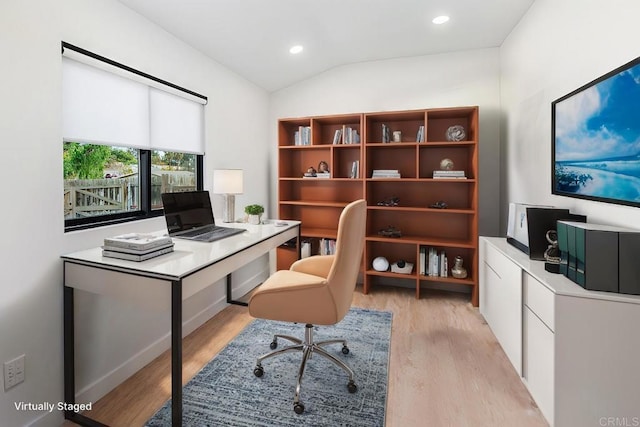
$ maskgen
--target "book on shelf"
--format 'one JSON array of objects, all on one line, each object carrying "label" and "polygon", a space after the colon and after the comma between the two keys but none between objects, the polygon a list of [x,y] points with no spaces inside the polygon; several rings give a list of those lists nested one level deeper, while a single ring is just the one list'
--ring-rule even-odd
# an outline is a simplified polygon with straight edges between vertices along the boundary
[{"label": "book on shelf", "polygon": [[346,126],[343,126],[341,134],[342,134],[342,143],[345,144],[356,144],[360,143],[360,137],[357,130],[345,125]]},{"label": "book on shelf", "polygon": [[445,178],[449,179],[460,178],[466,178],[465,171],[463,170],[434,170],[433,173],[433,178],[437,179],[438,178]]},{"label": "book on shelf", "polygon": [[103,250],[113,251],[125,253],[135,255],[145,255],[151,252],[162,249],[173,248],[174,244],[173,242],[169,242],[171,243],[164,244],[160,246],[149,249],[135,249],[119,247],[115,246],[107,245],[102,246]]},{"label": "book on shelf", "polygon": [[172,243],[171,237],[167,235],[162,235],[138,233],[129,233],[116,236],[110,237],[104,239],[104,246],[128,249],[143,250],[141,251],[157,248]]},{"label": "book on shelf", "polygon": [[310,145],[311,134],[311,130],[310,126],[299,126],[297,131],[294,134],[294,145],[299,146],[303,146]]},{"label": "book on shelf", "polygon": [[439,273],[440,277],[448,277],[448,259],[447,259],[444,251],[442,251],[439,258],[440,264]]},{"label": "book on shelf", "polygon": [[303,178],[311,178],[326,179],[331,178],[330,172],[318,172],[314,174],[308,173],[304,173]]},{"label": "book on shelf", "polygon": [[306,258],[311,256],[311,251],[312,245],[310,241],[303,241],[301,244],[301,258]]},{"label": "book on shelf", "polygon": [[350,178],[359,178],[360,174],[359,167],[359,160],[356,160],[352,162],[351,172],[350,174]]},{"label": "book on shelf", "polygon": [[448,262],[445,251],[443,250],[439,252],[436,248],[432,247],[420,246],[419,267],[419,274],[432,277],[448,277]]},{"label": "book on shelf", "polygon": [[342,143],[341,142],[342,129],[337,129],[334,134],[333,143],[334,145]]},{"label": "book on shelf", "polygon": [[173,245],[171,246],[154,250],[141,255],[122,252],[121,251],[107,250],[103,249],[102,254],[105,257],[115,258],[120,259],[140,262],[149,259],[165,254],[173,252]]},{"label": "book on shelf", "polygon": [[382,143],[390,143],[390,136],[391,132],[389,127],[385,124],[382,124]]},{"label": "book on shelf", "polygon": [[451,176],[465,176],[465,171],[463,170],[434,170],[433,173],[434,175]]},{"label": "book on shelf", "polygon": [[335,254],[336,246],[336,241],[332,239],[328,239],[322,238],[319,242],[319,255],[331,255]]},{"label": "book on shelf", "polygon": [[378,169],[374,169],[372,173],[372,178],[401,178],[401,173],[400,175],[399,170],[390,170]]},{"label": "book on shelf", "polygon": [[418,130],[416,138],[416,142],[420,143],[425,141],[424,133],[425,127],[424,125],[420,125]]}]

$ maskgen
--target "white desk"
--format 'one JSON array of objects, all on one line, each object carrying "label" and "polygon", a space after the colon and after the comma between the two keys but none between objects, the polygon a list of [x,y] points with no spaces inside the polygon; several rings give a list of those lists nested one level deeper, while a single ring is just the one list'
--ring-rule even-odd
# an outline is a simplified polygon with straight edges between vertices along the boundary
[{"label": "white desk", "polygon": [[[295,237],[299,248],[300,221],[287,221],[287,226],[238,224],[224,224],[229,226],[246,228],[246,232],[211,243],[175,239],[174,252],[141,262],[136,262],[104,257],[100,247],[63,255],[64,269],[64,397],[67,404],[75,404],[74,315],[74,290],[76,289],[171,309],[172,395],[172,426],[182,426],[182,301],[222,279],[227,277],[227,302],[245,304],[234,300],[231,296],[230,273]],[[83,426],[99,426],[104,425],[77,412],[65,411],[65,418]]]}]

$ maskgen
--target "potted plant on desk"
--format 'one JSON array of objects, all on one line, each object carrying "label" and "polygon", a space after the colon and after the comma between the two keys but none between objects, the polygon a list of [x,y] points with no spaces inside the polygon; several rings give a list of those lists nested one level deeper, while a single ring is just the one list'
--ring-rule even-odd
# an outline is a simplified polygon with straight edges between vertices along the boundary
[{"label": "potted plant on desk", "polygon": [[264,212],[264,207],[261,205],[255,204],[245,206],[244,210],[248,217],[248,223],[252,224],[256,224],[256,225],[261,223],[261,217]]}]

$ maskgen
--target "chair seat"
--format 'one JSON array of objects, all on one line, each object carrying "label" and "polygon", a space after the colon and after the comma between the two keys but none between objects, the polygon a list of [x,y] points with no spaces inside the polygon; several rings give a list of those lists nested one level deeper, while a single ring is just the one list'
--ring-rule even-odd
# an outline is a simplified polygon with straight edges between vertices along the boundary
[{"label": "chair seat", "polygon": [[268,278],[256,291],[251,297],[249,305],[250,314],[254,317],[274,320],[322,325],[331,325],[339,321],[334,300],[325,278],[313,275],[290,270],[280,270]]}]

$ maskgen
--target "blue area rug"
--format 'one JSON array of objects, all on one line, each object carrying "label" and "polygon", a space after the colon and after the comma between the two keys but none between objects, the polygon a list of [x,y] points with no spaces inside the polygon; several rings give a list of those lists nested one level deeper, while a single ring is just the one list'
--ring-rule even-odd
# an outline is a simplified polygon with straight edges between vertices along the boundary
[{"label": "blue area rug", "polygon": [[[328,351],[347,363],[354,371],[358,391],[351,395],[347,389],[348,376],[345,372],[326,359],[317,355],[308,360],[303,378],[300,400],[305,406],[305,413],[297,415],[293,409],[293,400],[298,369],[302,356],[301,352],[288,353],[263,361],[264,377],[258,378],[253,373],[257,357],[269,351],[274,332],[304,338],[304,325],[256,319],[250,324],[191,380],[183,389],[183,425],[196,427],[213,426],[384,426],[387,390],[388,364],[392,313],[353,308],[338,325],[320,326],[314,332],[315,341],[345,337],[351,353],[343,356],[340,344],[325,346]],[[147,427],[171,426],[170,400],[147,423]],[[287,345],[288,341],[279,339],[279,346]]]}]

